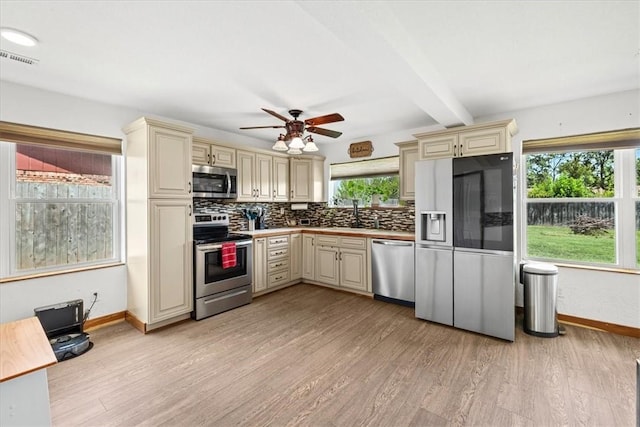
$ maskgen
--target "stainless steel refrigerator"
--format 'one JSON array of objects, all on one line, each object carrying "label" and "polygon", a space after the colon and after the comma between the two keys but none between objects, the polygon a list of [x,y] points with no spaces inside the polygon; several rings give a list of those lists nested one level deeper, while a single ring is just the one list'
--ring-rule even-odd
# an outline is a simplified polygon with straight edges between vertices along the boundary
[{"label": "stainless steel refrigerator", "polygon": [[416,317],[512,341],[515,334],[515,271],[513,222],[514,202],[513,158],[511,153],[493,155],[422,161],[416,162],[416,202],[415,297]]}]

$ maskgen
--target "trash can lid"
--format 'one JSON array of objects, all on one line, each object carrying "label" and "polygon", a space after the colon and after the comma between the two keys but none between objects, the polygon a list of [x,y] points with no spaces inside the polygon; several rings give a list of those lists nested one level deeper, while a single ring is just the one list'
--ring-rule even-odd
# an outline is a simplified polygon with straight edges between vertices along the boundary
[{"label": "trash can lid", "polygon": [[526,273],[540,274],[547,275],[553,275],[558,273],[558,269],[555,265],[547,263],[537,262],[532,262],[524,265],[523,270]]}]

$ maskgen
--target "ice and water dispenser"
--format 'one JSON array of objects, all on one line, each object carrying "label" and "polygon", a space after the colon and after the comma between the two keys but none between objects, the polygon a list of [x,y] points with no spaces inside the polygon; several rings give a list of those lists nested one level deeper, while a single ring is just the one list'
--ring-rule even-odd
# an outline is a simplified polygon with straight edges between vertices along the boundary
[{"label": "ice and water dispenser", "polygon": [[421,211],[421,240],[426,241],[445,241],[446,237],[445,235],[446,225],[446,212],[442,211]]}]

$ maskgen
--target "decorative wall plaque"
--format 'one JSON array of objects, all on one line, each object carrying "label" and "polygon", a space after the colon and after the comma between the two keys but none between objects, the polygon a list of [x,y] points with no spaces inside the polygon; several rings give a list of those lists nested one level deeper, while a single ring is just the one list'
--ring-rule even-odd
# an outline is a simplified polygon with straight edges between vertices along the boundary
[{"label": "decorative wall plaque", "polygon": [[364,141],[350,144],[348,151],[349,156],[352,158],[367,157],[371,156],[371,155],[374,150],[371,141]]}]

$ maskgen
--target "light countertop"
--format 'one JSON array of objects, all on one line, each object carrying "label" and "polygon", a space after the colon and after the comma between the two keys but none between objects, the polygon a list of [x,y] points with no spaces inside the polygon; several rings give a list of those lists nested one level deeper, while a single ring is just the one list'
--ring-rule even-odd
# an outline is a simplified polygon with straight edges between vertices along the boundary
[{"label": "light countertop", "polygon": [[377,229],[338,227],[284,227],[282,228],[249,231],[243,230],[239,233],[250,235],[254,237],[266,237],[286,234],[299,233],[326,234],[346,236],[370,238],[391,239],[395,240],[412,241],[416,240],[414,232],[407,232],[393,231]]}]

